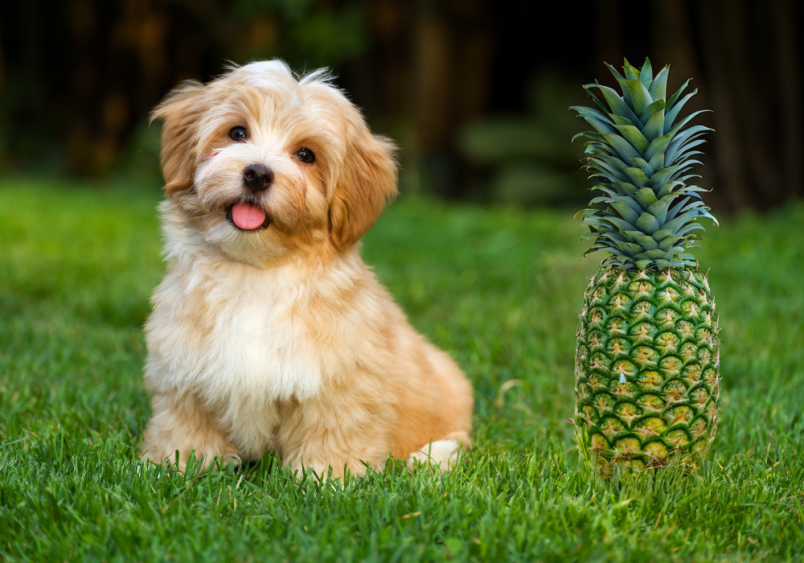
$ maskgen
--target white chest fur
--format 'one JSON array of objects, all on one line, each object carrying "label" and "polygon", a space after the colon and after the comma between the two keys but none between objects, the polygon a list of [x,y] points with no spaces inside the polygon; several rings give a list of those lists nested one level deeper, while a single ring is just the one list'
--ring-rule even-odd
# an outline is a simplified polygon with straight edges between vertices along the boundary
[{"label": "white chest fur", "polygon": [[229,267],[225,273],[211,278],[207,272],[172,272],[154,295],[154,312],[148,324],[149,363],[159,363],[159,374],[148,372],[147,377],[159,386],[166,384],[170,387],[197,391],[218,401],[267,401],[286,400],[292,397],[303,400],[317,393],[321,383],[322,366],[308,337],[305,324],[294,316],[305,297],[282,277],[283,272],[261,271],[249,266],[237,265]]}]

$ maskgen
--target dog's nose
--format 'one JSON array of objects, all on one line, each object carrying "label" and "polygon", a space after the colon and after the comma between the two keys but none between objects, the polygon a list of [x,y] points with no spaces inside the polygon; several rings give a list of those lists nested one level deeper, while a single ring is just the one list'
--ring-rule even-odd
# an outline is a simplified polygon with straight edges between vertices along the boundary
[{"label": "dog's nose", "polygon": [[271,169],[265,166],[257,164],[251,164],[245,168],[243,176],[245,186],[251,191],[256,193],[267,189],[273,181],[274,175]]}]

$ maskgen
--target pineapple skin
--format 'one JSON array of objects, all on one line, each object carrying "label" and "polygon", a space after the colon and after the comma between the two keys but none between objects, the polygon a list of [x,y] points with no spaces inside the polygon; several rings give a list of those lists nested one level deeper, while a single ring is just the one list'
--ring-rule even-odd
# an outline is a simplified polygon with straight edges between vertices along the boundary
[{"label": "pineapple skin", "polygon": [[575,370],[576,409],[574,421],[581,454],[595,465],[604,479],[610,478],[616,467],[638,470],[676,464],[693,469],[716,435],[718,403],[720,392],[718,328],[715,307],[706,276],[694,268],[669,268],[659,272],[642,270],[602,267],[587,287],[578,326]]}]

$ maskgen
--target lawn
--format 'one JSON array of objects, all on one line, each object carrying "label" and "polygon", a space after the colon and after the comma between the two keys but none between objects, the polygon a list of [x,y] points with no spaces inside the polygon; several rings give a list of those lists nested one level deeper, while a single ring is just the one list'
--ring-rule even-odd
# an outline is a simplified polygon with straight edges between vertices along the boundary
[{"label": "lawn", "polygon": [[430,560],[543,561],[804,561],[804,236],[804,205],[798,204],[762,217],[748,214],[724,219],[720,228],[710,228],[698,255],[709,276],[721,316],[722,391],[720,431],[703,469],[689,477],[667,470],[600,481],[579,458],[572,434],[574,333],[584,287],[599,263],[597,256],[582,260],[581,230],[570,211],[523,211],[448,205],[410,198],[394,203],[365,239],[363,255],[408,313],[414,326],[458,360],[475,386],[474,449],[451,475],[425,471],[410,475],[400,464],[349,482],[296,481],[273,454],[246,468],[183,474],[142,464],[136,451],[151,410],[141,377],[145,351],[141,327],[149,312],[149,295],[164,273],[155,209],[160,193],[139,187],[109,189],[7,181],[0,188],[0,556],[3,560],[192,561],[425,561]]}]

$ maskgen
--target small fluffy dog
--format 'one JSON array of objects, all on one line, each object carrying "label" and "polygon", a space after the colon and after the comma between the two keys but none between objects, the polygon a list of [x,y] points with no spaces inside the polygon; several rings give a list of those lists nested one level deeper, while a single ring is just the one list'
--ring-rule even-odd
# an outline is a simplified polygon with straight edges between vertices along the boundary
[{"label": "small fluffy dog", "polygon": [[144,379],[152,394],[153,416],[145,433],[144,458],[174,462],[177,450],[182,471],[192,451],[208,465],[215,457],[226,462],[260,459],[268,448],[294,469],[310,467],[322,474],[364,473],[366,465],[380,468],[389,454],[399,458],[429,460],[448,470],[461,446],[468,446],[473,402],[471,386],[456,364],[417,333],[359,256],[359,239],[375,223],[387,200],[397,193],[393,143],[370,132],[360,112],[321,70],[297,79],[282,61],[267,61],[236,67],[207,85],[192,81],[179,86],[154,111],[151,118],[163,120],[161,159],[167,198],[161,205],[168,274],[152,297],[154,309],[146,325],[148,356]]}]

